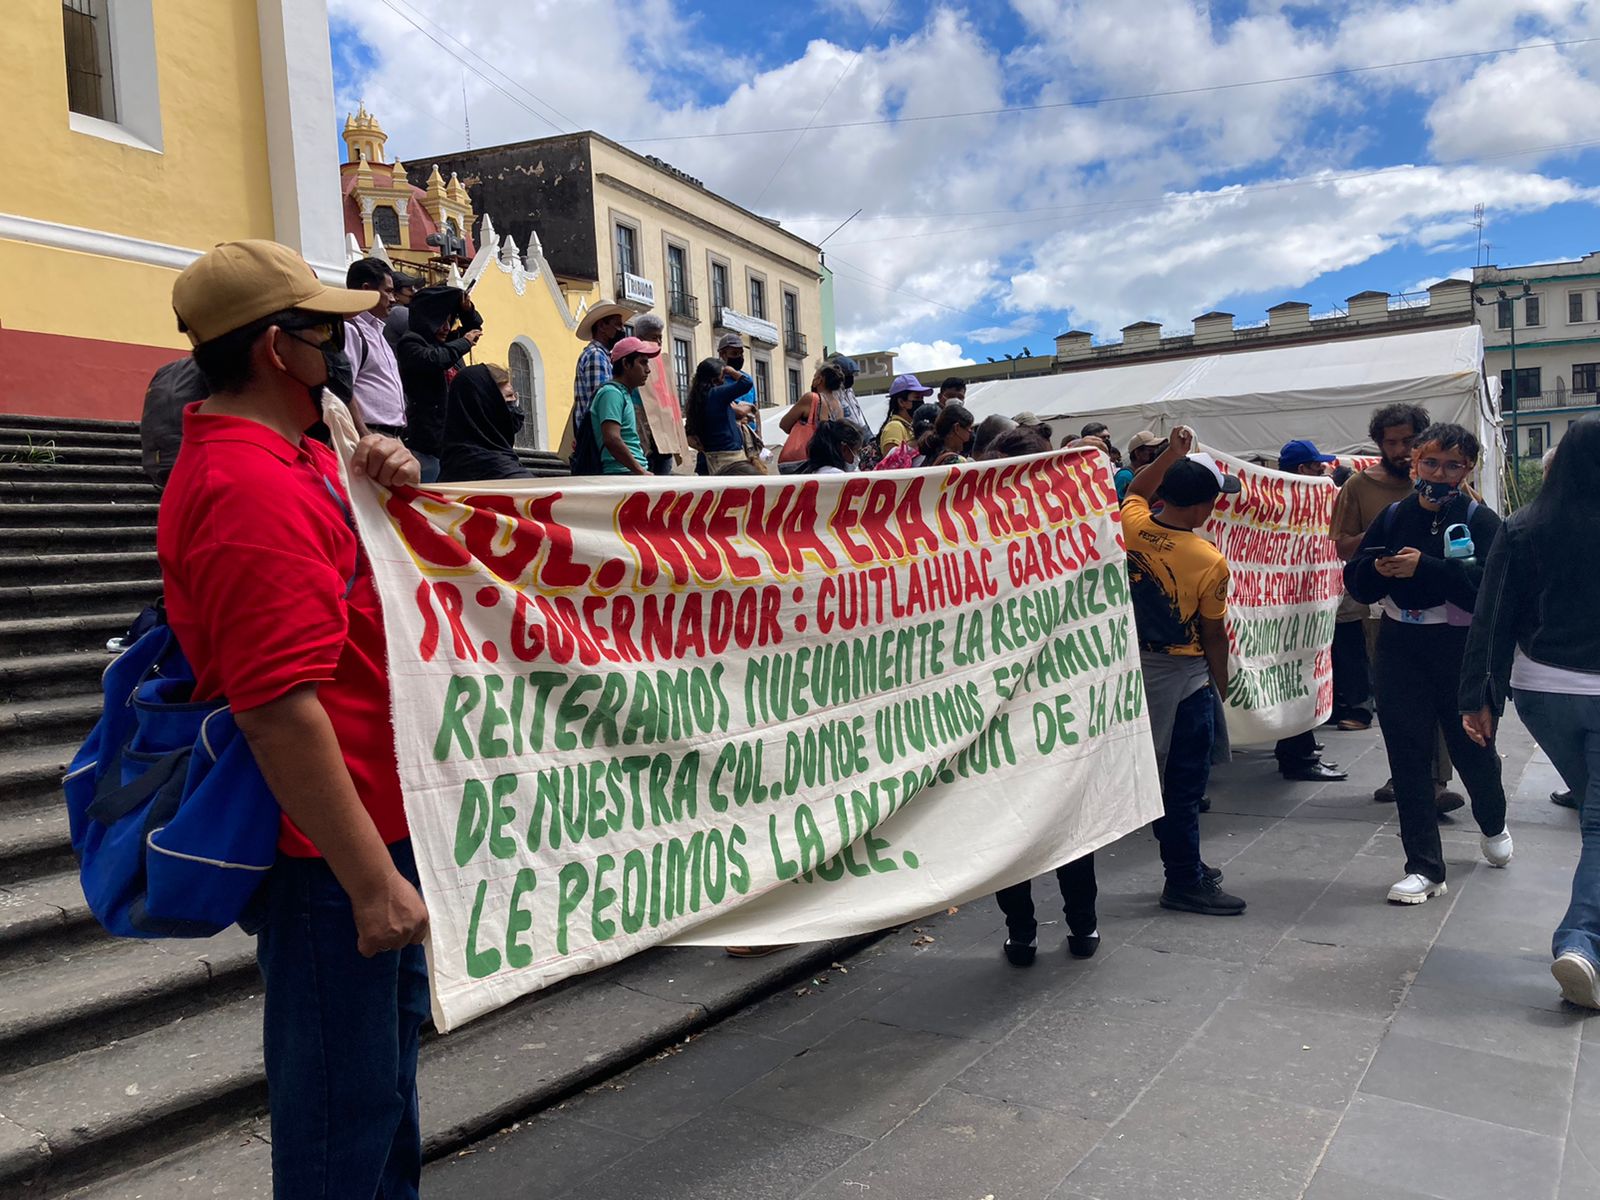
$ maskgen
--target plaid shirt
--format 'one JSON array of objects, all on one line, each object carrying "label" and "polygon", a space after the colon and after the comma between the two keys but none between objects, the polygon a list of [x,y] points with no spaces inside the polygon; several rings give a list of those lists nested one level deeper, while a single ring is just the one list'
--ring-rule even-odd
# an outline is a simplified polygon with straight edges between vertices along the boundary
[{"label": "plaid shirt", "polygon": [[587,416],[596,392],[613,378],[612,365],[609,353],[598,341],[591,341],[582,353],[577,365],[574,386],[574,403],[573,418],[574,428],[580,427]]}]

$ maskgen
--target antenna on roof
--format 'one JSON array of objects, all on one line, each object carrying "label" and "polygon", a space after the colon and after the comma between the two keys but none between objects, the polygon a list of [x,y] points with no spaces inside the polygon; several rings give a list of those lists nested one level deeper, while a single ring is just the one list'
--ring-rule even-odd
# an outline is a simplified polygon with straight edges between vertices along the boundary
[{"label": "antenna on roof", "polygon": [[1483,262],[1484,247],[1483,234],[1485,223],[1485,206],[1481,202],[1475,205],[1473,225],[1477,232],[1477,248],[1475,264],[1481,266]]},{"label": "antenna on roof", "polygon": [[464,68],[461,75],[461,86],[463,102],[463,113],[465,142],[467,151],[472,148],[470,128],[470,114],[469,116]]}]

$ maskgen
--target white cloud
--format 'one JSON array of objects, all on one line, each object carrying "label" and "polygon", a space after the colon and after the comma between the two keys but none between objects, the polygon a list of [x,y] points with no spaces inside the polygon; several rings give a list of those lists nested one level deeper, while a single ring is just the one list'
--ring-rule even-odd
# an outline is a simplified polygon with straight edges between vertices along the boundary
[{"label": "white cloud", "polygon": [[1600,108],[1600,84],[1581,74],[1574,60],[1553,50],[1533,50],[1500,57],[1484,64],[1460,87],[1436,101],[1426,116],[1435,155],[1446,160],[1485,154],[1505,154],[1530,146],[1557,146],[1596,139],[1594,115]]},{"label": "white cloud", "polygon": [[[461,147],[461,73],[465,69],[475,145],[491,145],[587,126],[618,139],[803,125],[817,113],[811,132],[633,144],[703,179],[709,187],[815,240],[858,207],[864,213],[828,245],[843,345],[945,347],[1048,336],[1071,323],[1107,331],[1143,317],[1180,325],[1230,295],[1285,294],[1324,274],[1404,244],[1454,254],[1474,202],[1526,213],[1589,194],[1534,172],[1534,163],[1413,171],[1335,183],[1328,178],[1391,140],[1375,101],[1421,98],[1435,155],[1445,158],[1586,138],[1585,117],[1597,110],[1600,48],[1540,51],[1138,101],[929,122],[903,117],[1195,88],[1600,34],[1600,6],[1577,0],[1351,0],[1300,26],[1297,6],[1253,0],[1231,20],[1200,0],[1009,0],[1030,35],[1022,48],[996,48],[966,9],[898,5],[864,48],[851,43],[882,10],[883,0],[826,0],[851,14],[791,60],[763,70],[680,0],[397,0],[469,45],[466,69],[384,3],[330,0],[330,12],[374,47],[378,66],[340,92],[341,113],[364,97],[392,134],[391,151],[423,170],[429,154]],[[1242,193],[1216,187],[1217,179],[1268,177],[1311,186]],[[900,123],[829,129],[824,126],[893,117]],[[708,99],[711,76],[738,85]]]},{"label": "white cloud", "polygon": [[915,373],[921,371],[970,365],[977,361],[965,354],[962,346],[943,340],[937,340],[931,343],[907,341],[894,348],[896,371],[900,373]]}]

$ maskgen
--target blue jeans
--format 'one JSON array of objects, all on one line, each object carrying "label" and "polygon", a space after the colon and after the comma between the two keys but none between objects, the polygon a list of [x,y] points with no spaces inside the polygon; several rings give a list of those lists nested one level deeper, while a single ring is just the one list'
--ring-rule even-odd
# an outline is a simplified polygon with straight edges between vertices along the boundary
[{"label": "blue jeans", "polygon": [[1573,880],[1571,902],[1553,938],[1553,955],[1575,950],[1600,966],[1600,697],[1515,690],[1513,696],[1518,714],[1572,791],[1580,806],[1581,850]]},{"label": "blue jeans", "polygon": [[412,454],[418,461],[421,471],[420,482],[425,485],[437,482],[441,473],[442,467],[440,457],[413,449]]},{"label": "blue jeans", "polygon": [[1215,730],[1213,689],[1209,683],[1180,702],[1176,711],[1163,782],[1164,816],[1154,823],[1167,883],[1174,888],[1198,887],[1201,877],[1199,807],[1208,787]]},{"label": "blue jeans", "polygon": [[[420,1192],[421,1147],[416,1080],[419,1032],[431,1009],[423,948],[417,945],[367,958],[360,955],[350,899],[323,860],[281,857],[267,879],[266,923],[258,935],[257,959],[265,982],[264,1052],[271,1118],[274,1195],[280,1200],[414,1200]],[[388,847],[398,870],[415,884],[418,877],[409,839]]]}]

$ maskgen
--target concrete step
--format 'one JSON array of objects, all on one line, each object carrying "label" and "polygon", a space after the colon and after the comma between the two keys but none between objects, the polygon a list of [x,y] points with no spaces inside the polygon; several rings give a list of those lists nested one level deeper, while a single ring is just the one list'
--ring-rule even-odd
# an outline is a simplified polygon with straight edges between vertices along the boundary
[{"label": "concrete step", "polygon": [[134,580],[154,581],[156,590],[160,590],[160,568],[154,548],[134,550],[89,550],[67,554],[24,552],[7,553],[0,547],[0,578],[17,585],[36,583],[47,584],[87,581]]},{"label": "concrete step", "polygon": [[0,587],[0,620],[15,620],[35,613],[39,618],[71,616],[83,612],[99,612],[121,608],[126,614],[125,624],[144,607],[155,600],[162,590],[158,579],[148,579],[116,580],[9,587]]},{"label": "concrete step", "polygon": [[[66,807],[58,787],[51,792],[26,799],[8,799],[0,804],[0,888],[15,886],[43,874],[56,874],[73,867]],[[0,1012],[4,1009],[5,1001],[0,997]]]},{"label": "concrete step", "polygon": [[38,436],[11,441],[0,432],[0,463],[28,461],[36,457],[41,449],[48,451],[51,461],[60,464],[107,464],[138,467],[141,461],[141,453],[137,445],[118,445],[100,446],[68,445],[53,438],[42,441]]},{"label": "concrete step", "polygon": [[112,502],[59,503],[53,500],[47,503],[30,502],[24,497],[0,493],[0,527],[9,529],[66,527],[89,528],[125,527],[130,526],[155,527],[159,509],[154,488],[145,487],[139,495]]},{"label": "concrete step", "polygon": [[0,554],[45,551],[63,551],[71,547],[88,552],[112,551],[117,552],[154,549],[157,530],[156,525],[96,526],[75,526],[47,525],[12,527],[0,527]]},{"label": "concrete step", "polygon": [[0,814],[6,813],[15,805],[23,805],[60,797],[60,783],[67,766],[83,741],[81,737],[74,739],[62,738],[51,743],[0,755]]},{"label": "concrete step", "polygon": [[0,756],[14,749],[56,745],[85,737],[102,712],[103,698],[97,692],[56,697],[34,698],[0,702]]},{"label": "concrete step", "polygon": [[111,597],[115,603],[92,611],[55,616],[16,615],[17,611],[0,608],[0,657],[22,654],[26,652],[48,653],[100,647],[110,638],[124,633],[140,610],[155,597],[151,595],[134,605],[119,597]]},{"label": "concrete step", "polygon": [[38,471],[38,478],[30,477],[0,479],[0,503],[30,502],[35,503],[121,504],[155,504],[160,493],[142,476],[137,481],[57,480],[50,471]]},{"label": "concrete step", "polygon": [[0,659],[0,700],[16,701],[26,698],[52,698],[73,694],[98,693],[101,678],[112,656],[103,651],[86,650],[40,654],[24,653],[19,656]]},{"label": "concrete step", "polygon": [[16,461],[8,459],[4,449],[0,447],[0,480],[27,480],[38,478],[64,482],[74,481],[124,483],[150,483],[136,458],[128,462],[79,464],[54,459],[50,461]]},{"label": "concrete step", "polygon": [[93,918],[83,897],[76,866],[0,887],[0,954],[8,956],[19,951],[37,939],[55,939],[80,932],[92,926]]},{"label": "concrete step", "polygon": [[57,432],[71,432],[75,434],[109,434],[121,436],[131,436],[137,439],[139,427],[138,421],[117,421],[87,418],[76,418],[7,413],[0,413],[0,433],[10,430]]},{"label": "concrete step", "polygon": [[196,940],[120,940],[100,933],[61,948],[39,963],[19,954],[0,969],[0,1073],[12,1073],[55,1061],[239,999],[242,992],[260,990],[254,939],[235,928],[213,938]]},{"label": "concrete step", "polygon": [[0,1194],[20,1193],[31,1186],[40,1195],[48,1172],[50,1185],[68,1186],[105,1171],[111,1164],[128,1165],[180,1148],[209,1132],[218,1132],[256,1115],[264,1106],[265,1082],[261,1066],[260,998],[256,996],[178,1019],[128,1038],[59,1060],[0,1076],[0,1095],[6,1096],[6,1125],[15,1132],[9,1139],[0,1131]]},{"label": "concrete step", "polygon": [[[0,1193],[32,1183],[32,1195],[181,1199],[193,1196],[247,1197],[270,1194],[270,1159],[263,1151],[259,1000],[252,996],[51,1064],[0,1075],[0,1096],[11,1096],[5,1115],[15,1128],[8,1145],[0,1122]],[[481,1135],[574,1095],[873,940],[858,938],[800,946],[760,960],[730,960],[718,949],[655,950],[524,999],[445,1037],[424,1035],[419,1075],[425,1154],[440,1158]],[[235,1114],[231,1128],[218,1129],[218,1117]]]},{"label": "concrete step", "polygon": [[67,429],[56,426],[27,427],[16,424],[16,418],[0,414],[0,444],[30,446],[54,445],[57,449],[90,447],[124,449],[140,449],[140,439],[136,426],[123,427],[108,423],[106,427],[91,429]]}]

